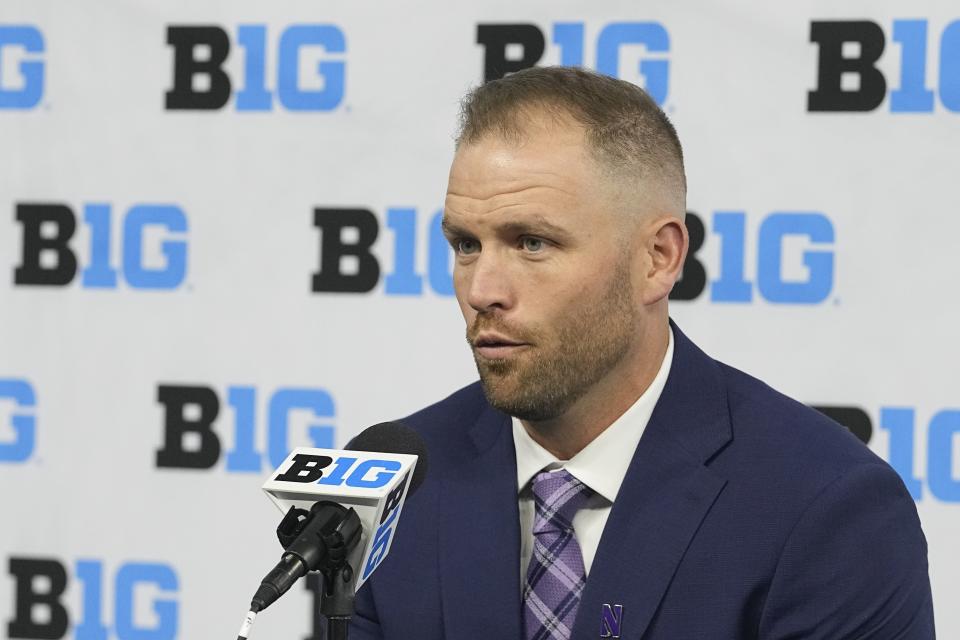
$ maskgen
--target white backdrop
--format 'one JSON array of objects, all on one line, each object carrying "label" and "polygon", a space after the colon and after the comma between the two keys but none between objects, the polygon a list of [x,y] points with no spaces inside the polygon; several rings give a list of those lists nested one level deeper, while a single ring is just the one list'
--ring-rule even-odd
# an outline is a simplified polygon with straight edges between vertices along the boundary
[{"label": "white backdrop", "polygon": [[[442,204],[459,97],[482,79],[497,47],[478,44],[479,25],[523,24],[526,43],[507,46],[506,59],[532,54],[530,35],[540,31],[546,46],[538,65],[577,59],[590,68],[618,63],[620,76],[660,93],[685,145],[691,209],[705,227],[705,243],[692,257],[706,273],[700,293],[672,303],[672,317],[707,352],[812,405],[857,408],[873,428],[868,446],[893,463],[915,493],[928,545],[937,624],[943,638],[960,637],[957,534],[960,529],[960,413],[956,238],[960,232],[956,153],[960,145],[960,11],[952,2],[685,3],[650,2],[408,3],[117,2],[83,3],[4,0],[0,4],[0,557],[0,636],[114,639],[233,637],[258,581],[280,556],[272,531],[280,516],[259,490],[274,458],[297,445],[341,446],[364,426],[410,413],[476,378],[456,304],[447,291],[447,249],[430,241],[432,220]],[[381,271],[364,292],[313,291],[312,282],[321,265],[321,230],[313,223],[315,209],[368,210],[380,229],[370,251]],[[255,638],[314,638],[310,593],[298,587],[257,621]],[[174,40],[184,34],[230,42],[222,70],[176,85]],[[205,433],[173,434],[178,418],[209,423],[210,407],[166,408],[160,393],[218,400],[219,413]],[[346,283],[372,259],[344,257],[326,279]],[[166,93],[178,87],[181,99],[224,103],[216,109],[166,109]],[[807,93],[818,89],[834,107],[856,104],[859,111],[811,111]],[[848,44],[810,41],[814,23],[830,23]],[[180,52],[199,69],[218,47],[207,44]],[[879,31],[885,45],[877,63],[864,62]],[[365,235],[348,228],[339,240],[348,246]],[[174,445],[157,465],[168,434]],[[838,77],[844,95],[825,88]],[[369,215],[342,213],[351,224]]]}]

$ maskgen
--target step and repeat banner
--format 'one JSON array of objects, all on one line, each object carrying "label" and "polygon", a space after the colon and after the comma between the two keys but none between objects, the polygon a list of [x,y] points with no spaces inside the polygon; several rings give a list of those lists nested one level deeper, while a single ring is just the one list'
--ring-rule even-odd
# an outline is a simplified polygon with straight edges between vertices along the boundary
[{"label": "step and repeat banner", "polygon": [[[269,471],[295,446],[341,447],[366,425],[401,417],[476,379],[451,283],[451,254],[438,228],[460,96],[496,74],[534,65],[577,64],[639,84],[659,102],[677,126],[687,158],[691,254],[671,301],[673,319],[708,353],[837,418],[896,468],[915,499],[927,538],[937,621],[942,638],[960,636],[960,417],[960,268],[954,243],[960,234],[960,7],[954,2],[524,2],[256,2],[0,0],[0,637],[114,640],[233,637],[259,580],[280,556],[273,530],[281,515],[259,490]],[[311,579],[275,605],[257,623],[257,637],[317,640],[323,635],[314,611],[319,585]]]}]

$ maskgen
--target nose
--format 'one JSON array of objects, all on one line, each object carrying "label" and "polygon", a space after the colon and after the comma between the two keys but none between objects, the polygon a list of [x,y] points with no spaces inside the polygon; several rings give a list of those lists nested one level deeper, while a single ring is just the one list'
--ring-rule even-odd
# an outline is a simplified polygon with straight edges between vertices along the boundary
[{"label": "nose", "polygon": [[493,252],[483,252],[473,263],[463,266],[459,274],[459,293],[462,301],[478,312],[497,310],[503,311],[512,307],[515,301],[515,295],[509,271],[502,257]]}]

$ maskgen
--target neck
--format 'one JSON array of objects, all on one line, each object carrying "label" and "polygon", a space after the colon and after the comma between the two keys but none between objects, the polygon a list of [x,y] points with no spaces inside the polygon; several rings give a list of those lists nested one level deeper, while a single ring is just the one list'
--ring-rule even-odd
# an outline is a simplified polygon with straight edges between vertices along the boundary
[{"label": "neck", "polygon": [[650,334],[643,340],[600,380],[596,383],[564,413],[552,419],[541,421],[520,420],[530,437],[559,460],[568,460],[577,454],[626,412],[649,387],[659,370],[667,351],[670,329],[666,322],[651,329]]}]

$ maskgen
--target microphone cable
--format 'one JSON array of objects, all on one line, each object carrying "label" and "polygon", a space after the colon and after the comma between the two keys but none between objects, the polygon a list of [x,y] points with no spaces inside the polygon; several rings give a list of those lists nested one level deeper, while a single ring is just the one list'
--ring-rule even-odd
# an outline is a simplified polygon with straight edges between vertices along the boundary
[{"label": "microphone cable", "polygon": [[247,614],[240,629],[237,640],[247,640],[253,623],[258,613],[258,608],[256,605],[252,605],[250,610]]}]

